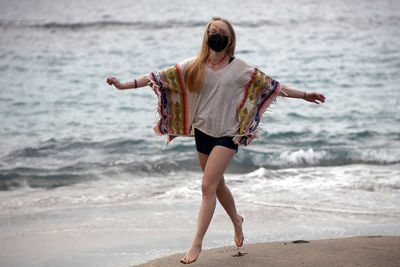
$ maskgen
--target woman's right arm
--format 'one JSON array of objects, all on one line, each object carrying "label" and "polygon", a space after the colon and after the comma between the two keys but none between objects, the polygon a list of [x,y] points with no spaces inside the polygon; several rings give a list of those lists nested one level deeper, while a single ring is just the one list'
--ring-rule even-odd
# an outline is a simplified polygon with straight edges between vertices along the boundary
[{"label": "woman's right arm", "polygon": [[[114,85],[118,90],[133,89],[148,86],[149,84],[148,74],[145,74],[138,78],[124,83],[119,82],[119,81],[116,77],[110,76],[106,78],[106,82],[110,85]],[[180,67],[182,74],[186,68],[186,67],[196,58],[190,58],[178,64]],[[166,69],[162,71],[157,72],[162,74]],[[174,67],[176,66],[175,64]]]},{"label": "woman's right arm", "polygon": [[147,75],[143,75],[137,79],[123,83],[119,82],[119,81],[116,77],[110,76],[106,78],[106,82],[110,85],[114,85],[118,90],[133,89],[134,89],[146,86],[148,85]]}]

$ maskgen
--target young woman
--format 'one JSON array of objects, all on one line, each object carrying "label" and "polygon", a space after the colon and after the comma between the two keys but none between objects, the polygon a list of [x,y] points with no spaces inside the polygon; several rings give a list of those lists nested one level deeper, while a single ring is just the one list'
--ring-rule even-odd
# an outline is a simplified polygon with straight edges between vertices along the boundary
[{"label": "young woman", "polygon": [[144,75],[137,79],[121,84],[116,77],[107,77],[107,83],[114,86],[119,90],[142,87],[150,85],[158,96],[158,110],[160,117],[157,125],[154,129],[156,133],[170,136],[168,142],[178,136],[194,136],[200,165],[203,171],[202,186],[202,200],[198,218],[197,230],[191,246],[180,262],[188,264],[194,262],[200,254],[202,247],[202,242],[215,210],[217,198],[232,221],[234,229],[234,243],[240,248],[243,244],[244,236],[242,231],[243,217],[238,214],[232,194],[226,185],[224,179],[224,172],[238,149],[238,145],[247,145],[255,138],[261,117],[266,108],[279,96],[297,98],[316,103],[325,102],[325,97],[321,94],[290,89],[269,77],[256,68],[250,66],[240,59],[234,56],[236,40],[233,27],[225,18],[213,17],[207,25],[204,34],[203,42],[198,56],[159,72]]}]

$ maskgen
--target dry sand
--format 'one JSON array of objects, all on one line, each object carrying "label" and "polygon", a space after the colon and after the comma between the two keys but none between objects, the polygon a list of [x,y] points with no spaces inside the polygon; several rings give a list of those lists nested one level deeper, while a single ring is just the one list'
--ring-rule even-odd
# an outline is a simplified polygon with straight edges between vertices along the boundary
[{"label": "dry sand", "polygon": [[[317,240],[312,240],[307,243],[302,242],[294,243],[293,241],[249,244],[245,245],[240,251],[244,255],[239,257],[233,256],[237,253],[235,247],[224,247],[206,250],[202,252],[196,262],[192,263],[190,266],[254,266],[363,266],[393,266],[400,267],[400,237],[386,236],[366,236],[364,237],[354,237],[337,239]],[[137,266],[147,267],[154,266],[185,266],[178,261],[184,256],[184,253],[179,253],[145,263]]]}]

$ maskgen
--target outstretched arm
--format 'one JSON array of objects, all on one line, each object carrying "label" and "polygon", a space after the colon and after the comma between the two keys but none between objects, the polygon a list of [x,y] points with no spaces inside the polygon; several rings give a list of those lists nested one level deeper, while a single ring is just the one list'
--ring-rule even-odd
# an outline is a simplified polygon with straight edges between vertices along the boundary
[{"label": "outstretched arm", "polygon": [[319,102],[324,103],[325,101],[325,97],[324,95],[313,92],[306,92],[298,90],[292,89],[291,89],[285,85],[283,85],[281,91],[280,90],[279,96],[285,97],[296,98],[301,98],[309,102],[313,102],[317,104],[319,104]]},{"label": "outstretched arm", "polygon": [[113,85],[119,90],[131,89],[136,88],[143,87],[148,85],[148,81],[147,80],[146,75],[143,75],[137,79],[123,83],[119,82],[119,81],[116,77],[110,76],[106,78],[106,82],[110,85]]}]

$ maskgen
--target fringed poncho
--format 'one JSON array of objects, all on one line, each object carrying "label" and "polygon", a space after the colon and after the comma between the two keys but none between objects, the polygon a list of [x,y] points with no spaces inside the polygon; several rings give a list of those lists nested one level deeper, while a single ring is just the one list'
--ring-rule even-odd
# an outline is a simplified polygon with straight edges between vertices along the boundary
[{"label": "fringed poncho", "polygon": [[184,71],[193,59],[188,60],[159,72],[153,72],[148,75],[149,83],[158,97],[158,112],[159,118],[154,128],[155,134],[168,136],[167,144],[177,136],[193,136],[194,127],[214,137],[231,136],[236,144],[246,146],[256,137],[262,115],[269,105],[274,102],[281,89],[281,84],[256,68],[250,66],[241,59],[236,58],[223,69],[217,70],[205,69],[203,76],[203,83],[199,93],[189,91],[184,82]]}]

